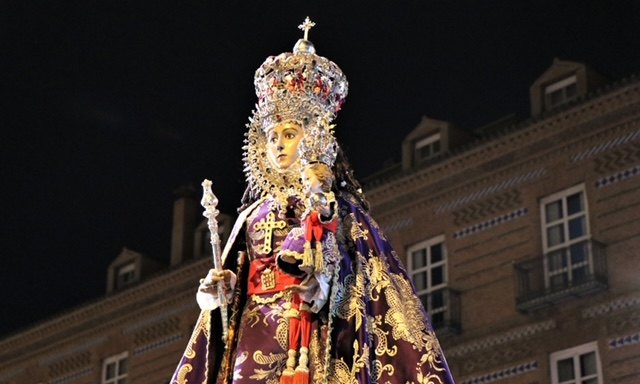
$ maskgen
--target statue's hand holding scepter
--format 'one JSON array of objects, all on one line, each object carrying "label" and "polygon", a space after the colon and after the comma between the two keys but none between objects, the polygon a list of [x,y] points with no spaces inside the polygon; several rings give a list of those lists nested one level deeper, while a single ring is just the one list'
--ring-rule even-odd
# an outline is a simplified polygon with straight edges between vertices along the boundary
[{"label": "statue's hand holding scepter", "polygon": [[[203,192],[201,203],[204,209],[203,215],[208,219],[208,226],[210,233],[214,268],[216,272],[221,273],[223,269],[221,254],[220,238],[218,232],[218,223],[216,218],[219,213],[216,207],[218,203],[218,199],[213,193],[211,188],[212,182],[206,179],[202,182]],[[222,326],[222,339],[226,342],[228,332],[227,301],[223,282],[218,282],[216,286],[217,288],[217,297],[221,314]]]}]

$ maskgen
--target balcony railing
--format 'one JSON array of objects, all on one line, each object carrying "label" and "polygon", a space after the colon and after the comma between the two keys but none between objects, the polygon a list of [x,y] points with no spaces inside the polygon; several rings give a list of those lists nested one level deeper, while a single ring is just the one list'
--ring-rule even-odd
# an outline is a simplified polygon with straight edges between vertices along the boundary
[{"label": "balcony railing", "polygon": [[529,312],[573,297],[587,295],[606,289],[608,285],[605,245],[596,241],[588,239],[554,251],[534,259],[515,264],[517,290],[516,305],[519,311]]},{"label": "balcony railing", "polygon": [[428,310],[431,318],[431,322],[434,329],[439,336],[454,334],[459,334],[461,331],[461,315],[460,296],[459,292],[448,288],[443,288],[422,297],[423,303]]}]

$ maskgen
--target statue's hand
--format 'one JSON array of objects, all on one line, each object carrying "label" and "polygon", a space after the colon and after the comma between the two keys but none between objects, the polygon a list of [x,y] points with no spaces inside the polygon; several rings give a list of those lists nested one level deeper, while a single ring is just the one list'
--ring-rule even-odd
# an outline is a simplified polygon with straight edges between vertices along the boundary
[{"label": "statue's hand", "polygon": [[228,270],[218,271],[220,270],[211,269],[205,278],[200,279],[200,283],[196,297],[198,303],[201,309],[206,310],[211,310],[217,308],[220,304],[218,296],[218,285],[222,284],[226,296],[228,297],[233,291],[237,279],[235,274]]}]

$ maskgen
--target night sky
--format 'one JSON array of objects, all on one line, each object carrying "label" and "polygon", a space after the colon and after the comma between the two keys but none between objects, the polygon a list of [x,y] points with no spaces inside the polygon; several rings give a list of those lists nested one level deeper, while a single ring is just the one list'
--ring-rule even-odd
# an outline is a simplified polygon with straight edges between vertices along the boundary
[{"label": "night sky", "polygon": [[302,33],[296,28],[308,14],[317,25],[309,34],[319,53],[338,63],[350,81],[349,96],[338,120],[337,135],[360,178],[371,174],[390,161],[400,161],[400,143],[424,115],[473,129],[512,113],[525,120],[529,115],[528,86],[551,65],[554,58],[584,62],[614,81],[640,72],[639,1],[572,1],[377,1],[256,1],[35,1],[21,0],[0,3],[2,124],[1,159],[3,197],[0,278],[0,335],[6,335],[105,294],[107,266],[125,247],[168,261],[174,189],[189,182],[198,187],[203,178],[212,178],[222,211],[234,213],[243,189],[241,145],[246,122],[256,100],[253,91],[253,73],[266,57],[290,50]]}]

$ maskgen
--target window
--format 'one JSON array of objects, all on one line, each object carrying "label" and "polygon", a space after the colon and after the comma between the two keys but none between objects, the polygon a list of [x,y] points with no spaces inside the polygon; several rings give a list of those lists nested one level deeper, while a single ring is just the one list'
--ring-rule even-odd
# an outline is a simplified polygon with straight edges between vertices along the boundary
[{"label": "window", "polygon": [[408,250],[408,269],[415,286],[417,295],[420,299],[432,318],[434,328],[441,326],[446,322],[448,306],[447,275],[446,252],[444,244],[444,236],[439,236],[412,246]]},{"label": "window", "polygon": [[435,157],[440,154],[441,150],[441,137],[439,133],[432,135],[427,137],[420,140],[415,143],[415,150],[414,154],[415,164],[419,164],[427,160]]},{"label": "window", "polygon": [[545,102],[547,109],[550,109],[567,102],[577,97],[577,77],[574,75],[549,85],[545,87]]},{"label": "window", "polygon": [[118,355],[112,356],[104,360],[102,372],[102,384],[127,384],[128,368],[128,352],[124,352]]},{"label": "window", "polygon": [[553,353],[550,355],[551,377],[552,384],[602,384],[603,382],[599,357],[597,347],[597,342],[592,342],[573,348]]},{"label": "window", "polygon": [[116,282],[115,286],[117,290],[118,289],[125,287],[132,284],[136,279],[136,273],[135,262],[131,262],[118,267],[117,266],[116,273]]},{"label": "window", "polygon": [[555,289],[568,287],[580,282],[592,275],[593,264],[590,239],[586,198],[583,186],[577,186],[547,197],[541,200],[542,233],[545,268],[545,283],[547,288]]}]

